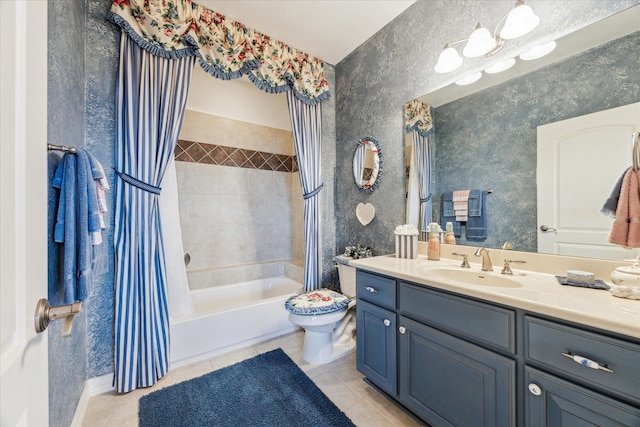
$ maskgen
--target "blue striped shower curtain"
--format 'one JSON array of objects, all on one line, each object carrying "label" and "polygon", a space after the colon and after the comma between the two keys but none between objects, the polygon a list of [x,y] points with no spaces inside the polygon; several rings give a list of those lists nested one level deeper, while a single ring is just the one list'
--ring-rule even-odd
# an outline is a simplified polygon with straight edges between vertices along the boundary
[{"label": "blue striped shower curtain", "polygon": [[413,144],[418,176],[420,204],[420,231],[429,231],[429,223],[432,222],[432,201],[431,184],[432,180],[431,165],[431,149],[429,137],[432,133],[428,133],[422,136],[417,130],[413,130]]},{"label": "blue striped shower curtain", "polygon": [[184,114],[189,83],[195,60],[194,56],[177,59],[170,59],[154,56],[140,48],[127,34],[122,32],[119,75],[116,91],[116,132],[115,167],[117,175],[114,243],[116,256],[115,289],[115,349],[114,385],[117,392],[124,393],[140,387],[149,387],[168,372],[169,358],[169,321],[167,303],[165,260],[159,210],[160,184],[169,159],[173,156]]},{"label": "blue striped shower curtain", "polygon": [[311,105],[306,104],[296,98],[293,89],[286,93],[293,132],[300,182],[304,200],[304,205],[305,277],[304,287],[306,291],[314,290],[321,287],[322,274],[321,255],[319,193],[322,188],[321,177],[321,115],[322,111],[321,104]]}]

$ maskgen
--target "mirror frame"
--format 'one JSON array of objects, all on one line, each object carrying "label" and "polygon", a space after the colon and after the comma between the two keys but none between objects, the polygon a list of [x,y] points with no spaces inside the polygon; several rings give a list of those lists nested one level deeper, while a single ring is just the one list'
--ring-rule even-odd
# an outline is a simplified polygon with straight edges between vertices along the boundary
[{"label": "mirror frame", "polygon": [[[370,136],[365,136],[358,141],[355,147],[352,162],[352,169],[354,182],[359,191],[366,193],[372,193],[378,185],[382,176],[383,164],[383,157],[379,141]],[[372,153],[374,157],[374,169],[376,164],[376,158],[377,160],[377,173],[372,183],[371,178],[367,184],[362,185],[356,174],[356,171],[353,165],[353,161],[358,153],[360,149],[365,149],[369,146],[375,148],[375,150],[372,149]]]}]

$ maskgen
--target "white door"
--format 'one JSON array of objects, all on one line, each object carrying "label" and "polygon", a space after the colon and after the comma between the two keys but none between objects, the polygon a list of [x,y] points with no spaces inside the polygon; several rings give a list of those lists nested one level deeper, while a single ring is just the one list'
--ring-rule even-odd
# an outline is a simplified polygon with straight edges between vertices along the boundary
[{"label": "white door", "polygon": [[[632,134],[640,129],[640,102],[541,126],[537,130],[537,195],[538,217],[538,252],[611,259],[626,259],[638,256],[639,250],[626,250],[619,246],[608,244],[608,237],[613,220],[599,212],[620,176],[632,164]],[[550,228],[546,232],[541,230],[542,225]]]},{"label": "white door", "polygon": [[47,333],[36,334],[34,326],[34,312],[38,299],[47,297],[47,152],[47,1],[21,0],[0,0],[0,270],[0,426],[47,426],[49,417],[48,392]]}]

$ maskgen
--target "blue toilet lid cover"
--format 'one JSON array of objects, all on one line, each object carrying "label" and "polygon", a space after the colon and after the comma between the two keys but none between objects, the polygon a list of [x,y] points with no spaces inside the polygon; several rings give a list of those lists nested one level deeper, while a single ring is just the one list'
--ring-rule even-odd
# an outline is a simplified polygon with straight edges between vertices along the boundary
[{"label": "blue toilet lid cover", "polygon": [[338,311],[344,309],[351,302],[350,298],[337,292],[326,289],[320,289],[292,296],[285,302],[285,308],[290,312],[294,314],[305,315],[311,315],[328,313]]}]

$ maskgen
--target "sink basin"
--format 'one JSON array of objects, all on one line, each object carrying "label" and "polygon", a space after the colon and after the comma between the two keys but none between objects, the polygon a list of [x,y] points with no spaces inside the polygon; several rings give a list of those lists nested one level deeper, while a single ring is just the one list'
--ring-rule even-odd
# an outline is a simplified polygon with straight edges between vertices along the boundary
[{"label": "sink basin", "polygon": [[518,288],[523,286],[519,282],[511,278],[503,276],[495,272],[488,272],[469,270],[445,268],[429,269],[425,274],[426,278],[438,276],[446,280],[451,280],[468,284],[492,287],[511,288]]}]

